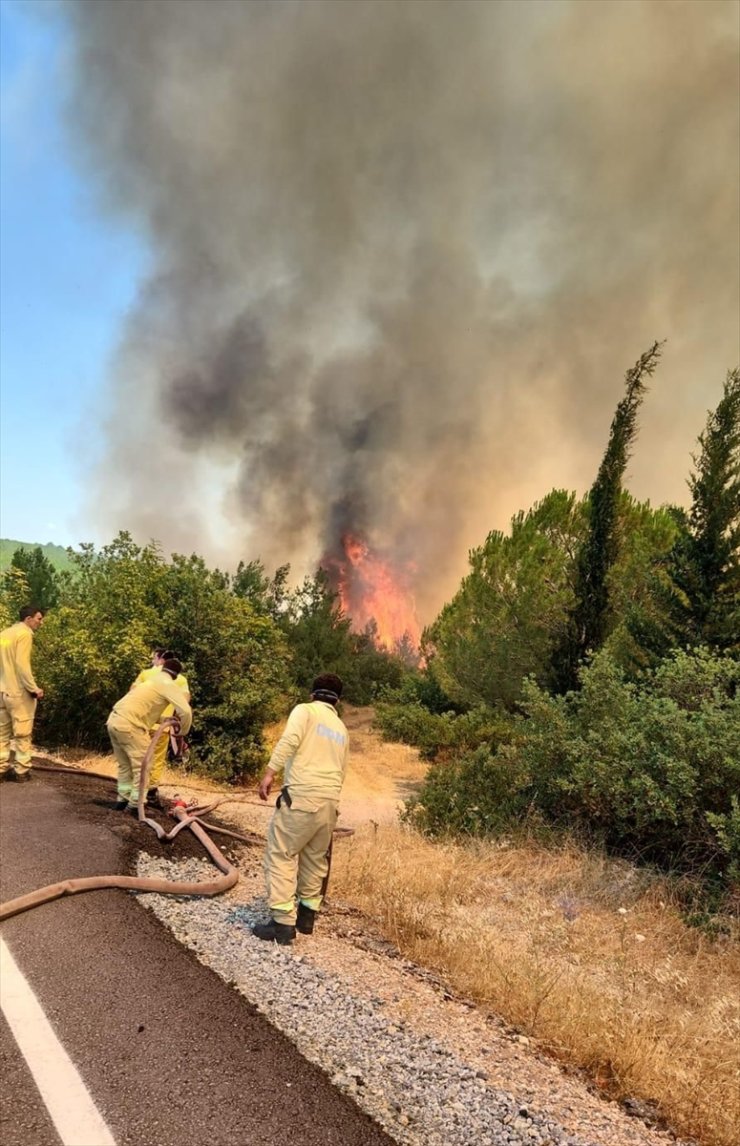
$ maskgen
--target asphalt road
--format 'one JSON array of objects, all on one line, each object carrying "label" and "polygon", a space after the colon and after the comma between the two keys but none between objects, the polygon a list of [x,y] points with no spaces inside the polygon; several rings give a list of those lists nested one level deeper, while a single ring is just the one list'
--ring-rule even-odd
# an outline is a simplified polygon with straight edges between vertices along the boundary
[{"label": "asphalt road", "polygon": [[[131,893],[111,889],[60,899],[2,923],[2,936],[107,1123],[118,1146],[274,1146],[390,1146],[392,1141],[239,995],[179,945]],[[111,808],[113,789],[104,782],[37,772],[29,784],[0,783],[0,900],[4,901],[63,878],[104,873],[131,873],[138,848],[160,855],[161,849],[150,830]],[[0,1015],[0,1140],[4,1146],[58,1146],[59,1139],[27,1066],[4,1019]],[[202,854],[191,834],[183,831],[169,848],[167,855]]]}]

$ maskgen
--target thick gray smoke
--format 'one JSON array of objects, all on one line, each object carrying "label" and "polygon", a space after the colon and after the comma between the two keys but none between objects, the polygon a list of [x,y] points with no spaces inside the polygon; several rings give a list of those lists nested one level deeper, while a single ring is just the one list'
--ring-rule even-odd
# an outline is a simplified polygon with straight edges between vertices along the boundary
[{"label": "thick gray smoke", "polygon": [[96,482],[98,519],[183,549],[310,568],[348,526],[400,561],[416,560],[421,617],[428,619],[464,569],[467,548],[556,485],[585,490],[595,474],[625,370],[656,337],[669,341],[646,405],[629,483],[637,496],[684,502],[690,452],[729,367],[738,360],[738,5],[732,0],[540,3],[415,0],[87,0],[71,8],[76,50],[73,110],[77,141],[102,188],[103,204],[135,222],[151,250],[151,267],[122,339],[113,377],[105,468]]}]

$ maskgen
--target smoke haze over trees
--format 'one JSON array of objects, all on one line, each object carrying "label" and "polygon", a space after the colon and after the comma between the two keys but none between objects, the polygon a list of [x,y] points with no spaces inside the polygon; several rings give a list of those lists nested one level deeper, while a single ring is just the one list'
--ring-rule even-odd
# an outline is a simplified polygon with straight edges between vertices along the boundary
[{"label": "smoke haze over trees", "polygon": [[667,340],[662,376],[644,410],[641,457],[631,465],[631,489],[641,499],[685,501],[684,461],[703,413],[719,396],[700,380],[717,380],[738,356],[738,129],[737,4],[723,0],[583,4],[398,2],[229,3],[119,0],[69,5],[76,46],[70,116],[80,156],[99,187],[101,205],[144,233],[152,264],[122,337],[110,384],[105,464],[95,482],[95,512],[100,524],[224,561],[247,556],[309,572],[349,526],[399,561],[415,560],[420,616],[429,621],[459,580],[467,548],[553,486],[584,489],[592,479],[621,384],[622,366],[658,337]]}]

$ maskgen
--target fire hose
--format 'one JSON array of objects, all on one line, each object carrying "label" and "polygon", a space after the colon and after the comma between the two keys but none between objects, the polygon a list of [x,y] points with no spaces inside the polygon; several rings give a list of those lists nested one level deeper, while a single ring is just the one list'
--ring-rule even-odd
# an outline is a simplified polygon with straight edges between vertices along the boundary
[{"label": "fire hose", "polygon": [[[115,888],[169,895],[214,897],[232,888],[238,882],[238,872],[209,837],[206,830],[218,832],[248,843],[254,843],[255,839],[204,822],[199,818],[221,804],[229,801],[229,797],[222,797],[212,803],[188,808],[183,800],[177,798],[170,807],[170,814],[179,821],[168,833],[157,821],[145,815],[145,794],[155,747],[162,735],[169,735],[170,725],[175,722],[170,720],[162,723],[153,736],[141,764],[137,810],[138,820],[153,829],[160,841],[169,842],[186,826],[191,830],[222,874],[213,880],[184,882],[113,874],[69,879],[52,884],[0,904],[0,922],[25,911],[62,897],[89,891]],[[74,769],[77,774],[95,776],[110,780],[111,776]],[[353,835],[352,829],[335,829],[335,835]],[[328,870],[321,893],[325,893],[329,872]],[[331,866],[331,843],[326,856]],[[58,772],[58,768],[43,769]]]},{"label": "fire hose", "polygon": [[189,827],[222,874],[215,879],[197,882],[185,882],[118,875],[103,875],[64,880],[44,887],[0,905],[0,921],[61,897],[88,891],[116,888],[164,894],[214,896],[226,891],[235,885],[238,879],[238,871],[220,851],[197,820],[197,809],[187,810],[182,801],[172,805],[171,814],[179,821],[169,833],[145,814],[144,803],[146,784],[156,743],[162,735],[169,734],[169,723],[163,723],[153,736],[141,764],[138,815],[138,819],[154,829],[160,840],[170,840],[184,827]]}]

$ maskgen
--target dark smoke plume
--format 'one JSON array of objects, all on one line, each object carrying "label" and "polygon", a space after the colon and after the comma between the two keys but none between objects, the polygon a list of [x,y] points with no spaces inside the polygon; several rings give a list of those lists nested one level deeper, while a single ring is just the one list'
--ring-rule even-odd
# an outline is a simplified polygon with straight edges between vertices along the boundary
[{"label": "dark smoke plume", "polygon": [[637,496],[684,501],[690,449],[738,354],[738,6],[733,0],[555,3],[461,0],[250,0],[87,0],[69,9],[75,33],[73,121],[80,150],[99,182],[103,204],[144,232],[152,265],[122,339],[114,372],[104,473],[97,483],[99,521],[224,559],[255,556],[309,570],[349,526],[399,561],[416,561],[421,615],[427,620],[463,571],[467,548],[555,485],[585,489],[593,479],[625,370],[655,338],[668,339],[664,362],[647,402],[629,481]]}]

